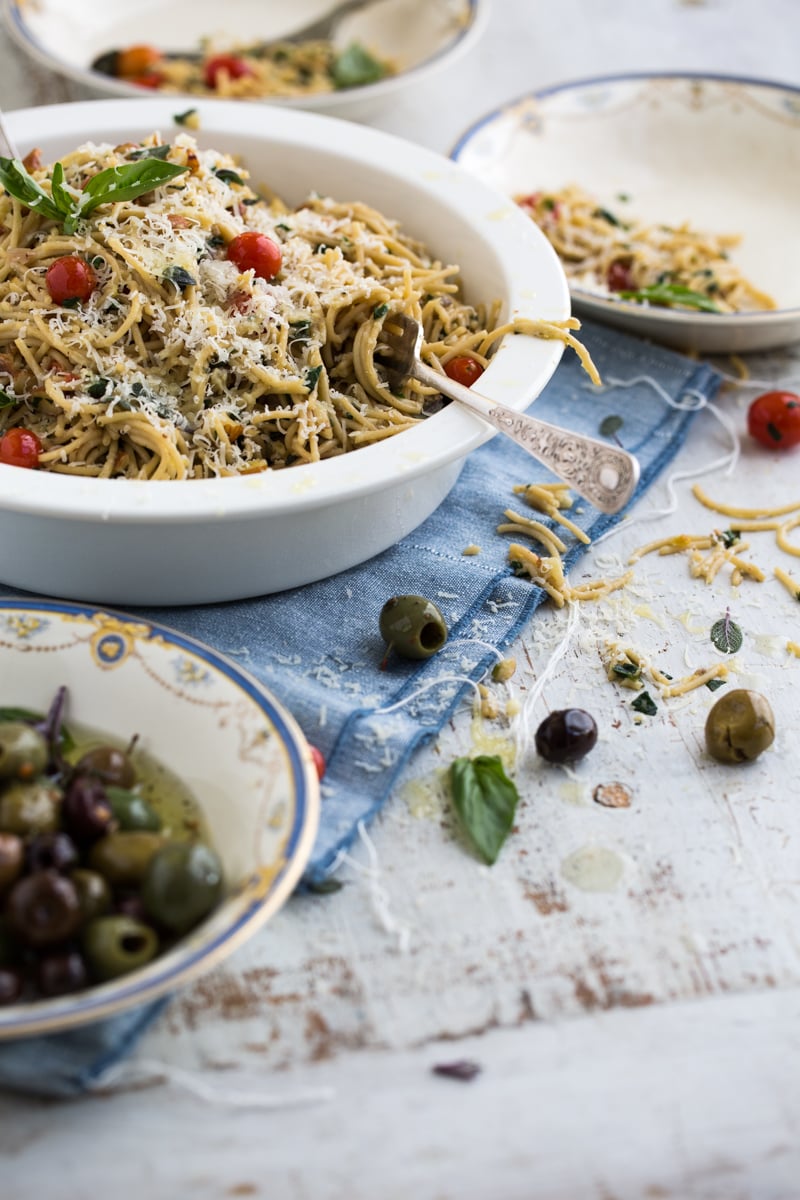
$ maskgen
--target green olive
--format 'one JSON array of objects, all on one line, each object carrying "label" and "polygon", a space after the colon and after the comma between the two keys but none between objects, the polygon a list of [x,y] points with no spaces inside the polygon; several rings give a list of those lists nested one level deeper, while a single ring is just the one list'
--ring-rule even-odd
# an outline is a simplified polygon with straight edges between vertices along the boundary
[{"label": "green olive", "polygon": [[381,610],[379,621],[380,633],[389,648],[394,650],[403,657],[414,659],[427,659],[440,650],[447,640],[448,630],[444,617],[438,607],[431,601],[422,596],[414,595],[397,595],[388,600]]},{"label": "green olive", "polygon": [[174,932],[181,934],[192,928],[216,906],[222,893],[223,883],[222,867],[218,856],[208,847],[200,843],[183,842],[167,844],[152,858],[142,884],[141,896],[148,914],[157,922]]},{"label": "green olive", "polygon": [[111,980],[144,966],[156,956],[159,947],[157,933],[149,926],[126,915],[111,915],[97,918],[89,922],[83,933],[82,944],[85,957],[92,975],[98,981]]},{"label": "green olive", "polygon": [[31,726],[22,722],[0,722],[0,778],[30,780],[42,773],[47,765],[49,756],[47,742],[41,734]]},{"label": "green olive", "polygon": [[43,779],[29,782],[15,780],[8,784],[0,795],[0,831],[22,836],[56,830],[58,826],[61,792],[59,788]]},{"label": "green olive", "polygon": [[105,914],[110,910],[112,901],[111,890],[105,878],[97,872],[81,868],[77,868],[70,873],[70,878],[77,892],[82,922],[87,922]]},{"label": "green olive", "polygon": [[142,831],[113,832],[95,842],[89,854],[89,865],[91,869],[100,873],[112,886],[130,886],[139,884],[146,872],[151,859],[164,844],[163,838],[154,832]]},{"label": "green olive", "polygon": [[110,785],[105,790],[113,815],[122,831],[135,831],[139,830],[158,832],[162,826],[162,821],[158,814],[144,798],[134,791]]},{"label": "green olive", "polygon": [[76,765],[76,772],[83,774],[92,774],[105,783],[123,788],[131,788],[136,781],[136,771],[127,753],[113,746],[98,746],[84,753]]},{"label": "green olive", "polygon": [[22,840],[19,836],[9,833],[0,833],[0,892],[14,883],[22,872],[24,861],[24,845]]},{"label": "green olive", "polygon": [[710,755],[720,762],[737,764],[754,760],[773,743],[775,723],[772,709],[764,696],[759,693],[745,689],[735,689],[720,697],[709,712],[705,727],[706,746]]}]

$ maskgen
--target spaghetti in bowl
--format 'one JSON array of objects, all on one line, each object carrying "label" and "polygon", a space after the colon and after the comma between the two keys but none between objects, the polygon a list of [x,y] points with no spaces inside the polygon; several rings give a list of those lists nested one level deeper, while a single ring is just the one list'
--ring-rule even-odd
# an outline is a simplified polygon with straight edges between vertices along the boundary
[{"label": "spaghetti in bowl", "polygon": [[[45,164],[60,161],[77,197],[80,174],[108,170],[106,155],[172,165],[182,172],[144,197],[103,207],[66,241],[46,223],[22,250],[33,253],[25,335],[10,339],[26,363],[12,363],[11,398],[24,387],[13,372],[45,370],[39,415],[53,441],[51,471],[0,466],[0,530],[8,547],[4,583],[111,603],[200,603],[275,591],[335,573],[384,549],[420,523],[447,494],[467,453],[490,435],[480,422],[451,406],[424,420],[424,397],[371,396],[378,418],[369,413],[371,352],[379,335],[382,310],[404,302],[428,307],[429,334],[443,359],[466,345],[487,362],[480,389],[491,399],[524,409],[541,389],[558,362],[569,305],[563,274],[546,241],[513,206],[438,156],[383,134],[308,114],[250,109],[214,101],[201,106],[197,145],[175,125],[169,100],[71,105],[14,113],[12,130],[23,152],[36,145]],[[96,289],[77,306],[53,310],[44,263],[76,251],[75,238],[90,239],[79,255],[96,271]],[[285,255],[283,282],[265,279],[228,256],[241,231],[269,235]],[[244,163],[255,186],[275,188],[285,203],[260,200],[226,155]],[[171,453],[153,452],[153,433],[171,423]],[[501,336],[509,321],[544,336]],[[128,430],[124,444],[108,432]],[[122,271],[109,286],[107,272]]]}]

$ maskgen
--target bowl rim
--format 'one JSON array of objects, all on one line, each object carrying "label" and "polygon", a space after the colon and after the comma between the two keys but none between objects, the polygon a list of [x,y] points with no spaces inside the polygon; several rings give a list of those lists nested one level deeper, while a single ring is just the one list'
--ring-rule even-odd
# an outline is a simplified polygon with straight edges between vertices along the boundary
[{"label": "bowl rim", "polygon": [[[412,85],[450,60],[466,52],[482,35],[489,22],[490,0],[463,0],[468,8],[469,19],[452,38],[428,57],[395,75],[387,76],[373,83],[326,93],[316,93],[308,97],[270,97],[258,98],[245,102],[257,105],[270,104],[288,108],[303,108],[312,102],[315,108],[336,109],[356,100],[377,101],[408,84]],[[97,90],[103,89],[119,97],[143,97],[143,89],[92,69],[72,65],[51,52],[33,33],[24,18],[24,0],[2,0],[5,23],[14,40],[40,65],[84,86]],[[197,100],[211,98],[176,92],[164,93],[174,101],[181,99]]]},{"label": "bowl rim", "polygon": [[[423,423],[360,450],[315,463],[295,465],[289,470],[211,480],[152,481],[86,478],[20,469],[0,463],[0,509],[49,518],[143,524],[157,518],[180,524],[223,517],[250,518],[315,509],[415,478],[464,457],[495,434],[493,429],[458,405],[452,403]],[[327,115],[267,106],[243,106],[235,101],[210,100],[198,102],[202,136],[249,136],[292,147],[327,148],[348,161],[411,183],[421,199],[447,205],[475,230],[483,220],[492,235],[484,237],[506,275],[505,315],[542,315],[541,294],[548,319],[561,320],[570,316],[570,295],[562,266],[546,238],[513,203],[443,155],[386,132]],[[131,100],[95,100],[15,110],[5,115],[12,136],[27,140],[43,136],[103,141],[103,134],[131,124],[143,130],[173,126],[174,96]],[[561,341],[507,336],[501,340],[480,385],[485,396],[522,410],[536,398],[552,375],[565,349]],[[504,389],[510,363],[517,370],[512,397]]]},{"label": "bowl rim", "polygon": [[300,879],[312,851],[320,817],[320,783],[303,733],[294,717],[257,678],[211,646],[169,626],[113,607],[60,600],[10,596],[0,598],[0,613],[7,610],[73,616],[90,616],[99,613],[139,625],[146,624],[150,631],[228,677],[266,715],[288,755],[288,767],[294,790],[294,813],[283,854],[264,894],[255,895],[232,924],[217,933],[212,940],[187,953],[180,950],[183,938],[164,955],[143,969],[153,976],[141,983],[142,970],[70,995],[0,1008],[0,1041],[59,1031],[98,1021],[129,1009],[144,1006],[212,969],[260,929],[288,900]]},{"label": "bowl rim", "polygon": [[[462,154],[482,128],[500,119],[512,109],[528,100],[542,100],[564,92],[579,91],[586,88],[605,84],[653,81],[663,79],[726,83],[800,96],[800,85],[759,77],[718,72],[667,69],[663,70],[619,72],[584,77],[531,90],[505,102],[479,118],[461,133],[449,152],[449,158],[460,164]],[[783,320],[800,318],[800,306],[727,314],[714,314],[700,311],[691,313],[639,305],[632,301],[616,300],[570,285],[571,297],[588,311],[623,313],[627,316],[650,317],[678,329],[685,327],[726,330],[745,322],[748,326],[771,325]]]}]

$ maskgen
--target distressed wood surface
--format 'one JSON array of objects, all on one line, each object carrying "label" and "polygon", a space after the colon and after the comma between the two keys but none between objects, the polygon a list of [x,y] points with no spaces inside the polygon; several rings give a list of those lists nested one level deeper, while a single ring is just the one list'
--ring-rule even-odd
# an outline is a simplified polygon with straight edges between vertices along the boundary
[{"label": "distressed wood surface", "polygon": [[[524,706],[516,727],[532,731],[548,710],[575,703],[593,712],[602,732],[597,748],[573,773],[545,766],[523,736],[516,766],[522,801],[513,838],[492,870],[476,864],[454,831],[441,774],[458,753],[510,752],[512,725],[477,719],[468,704],[438,740],[415,758],[391,804],[339,873],[345,888],[330,896],[298,896],[228,964],[177,997],[134,1059],[146,1085],[63,1108],[0,1098],[2,1200],[38,1195],[81,1200],[114,1182],[117,1196],[183,1197],[262,1196],[306,1200],[438,1198],[521,1200],[795,1200],[800,1195],[798,1015],[800,1011],[798,739],[800,661],[785,652],[787,637],[800,641],[800,607],[771,575],[778,562],[800,579],[800,564],[777,551],[771,533],[748,538],[768,581],[732,588],[727,573],[710,586],[691,578],[685,556],[645,558],[626,597],[581,610],[581,625],[535,706],[524,707],[566,629],[565,614],[541,611],[513,650],[519,666],[507,692]],[[794,79],[800,20],[794,0],[767,0],[756,17],[746,0],[673,1],[567,0],[534,13],[527,0],[497,0],[483,46],[376,117],[375,123],[445,151],[466,124],[493,106],[536,85],[613,70],[684,67]],[[609,636],[644,651],[673,676],[720,661],[707,632],[728,607],[746,634],[732,680],[768,694],[777,717],[777,744],[752,767],[721,769],[703,751],[703,723],[713,698],[705,688],[637,721],[627,692],[607,683],[597,647]],[[654,537],[724,528],[727,522],[700,508],[684,479],[676,483],[677,511],[654,522],[642,518],[669,500],[665,480],[652,489],[624,529],[582,559],[578,578],[618,573],[634,548]],[[800,498],[797,455],[779,459],[745,444],[737,474],[702,478],[714,498],[754,504]],[[73,91],[31,67],[3,42],[0,100],[6,108],[68,99]],[[703,413],[673,469],[692,477],[729,447],[722,426]],[[798,378],[800,354],[755,357],[749,365],[756,378]],[[167,1070],[189,1070],[219,1097],[210,1103],[157,1080]],[[473,1059],[484,1069],[470,1085],[433,1076],[434,1063]],[[739,432],[752,391],[730,389],[719,403]],[[596,787],[615,783],[631,796],[629,807],[607,808],[593,799]],[[275,1112],[232,1106],[230,1092],[278,1099]],[[606,392],[609,413],[625,414],[625,392]],[[312,1105],[308,1091],[325,1087],[330,1097]]]}]

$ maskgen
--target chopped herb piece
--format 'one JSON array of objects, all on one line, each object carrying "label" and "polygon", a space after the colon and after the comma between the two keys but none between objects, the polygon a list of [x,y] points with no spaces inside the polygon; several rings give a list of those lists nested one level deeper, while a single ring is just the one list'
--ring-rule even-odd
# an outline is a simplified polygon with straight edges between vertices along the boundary
[{"label": "chopped herb piece", "polygon": [[736,654],[743,644],[743,634],[739,625],[730,618],[730,613],[726,612],[725,616],[713,624],[710,633],[710,638],[715,647],[722,652],[728,654]]},{"label": "chopped herb piece", "polygon": [[181,113],[173,114],[174,123],[180,126],[184,126],[188,124],[193,117],[197,115],[197,108],[190,108]]},{"label": "chopped herb piece", "polygon": [[235,171],[225,168],[213,168],[213,173],[223,182],[244,186],[244,181],[240,175]]},{"label": "chopped herb piece", "polygon": [[256,196],[245,198],[241,202],[246,206],[252,206],[257,204],[262,201],[262,197],[257,195]]},{"label": "chopped herb piece", "polygon": [[431,1070],[434,1074],[464,1082],[470,1082],[480,1074],[482,1069],[478,1063],[468,1060],[458,1060],[453,1062],[436,1064]]},{"label": "chopped herb piece", "polygon": [[388,304],[384,303],[375,307],[373,311],[373,319],[379,320],[386,316],[389,310]]},{"label": "chopped herb piece", "polygon": [[459,757],[451,764],[450,779],[454,806],[463,827],[479,856],[490,866],[495,862],[512,827],[519,797],[516,785],[506,776],[500,757],[480,755],[472,759]]},{"label": "chopped herb piece", "polygon": [[11,395],[0,388],[0,409],[3,409],[16,406],[21,401],[16,397]]},{"label": "chopped herb piece", "polygon": [[720,532],[719,537],[726,549],[732,547],[741,540],[741,535],[739,531],[731,529]]},{"label": "chopped herb piece", "polygon": [[69,309],[76,310],[80,307],[81,302],[79,298],[74,297],[72,298],[68,298],[61,301],[61,307]]},{"label": "chopped herb piece", "polygon": [[305,378],[305,383],[309,391],[309,392],[313,391],[317,384],[320,375],[323,369],[321,365],[319,365],[309,369],[306,373]]},{"label": "chopped herb piece", "polygon": [[310,320],[305,319],[291,322],[290,323],[289,343],[307,343],[310,339],[310,335],[312,326]]},{"label": "chopped herb piece", "polygon": [[105,260],[101,255],[95,255],[89,260],[90,264],[93,268],[97,270],[102,269],[106,265]]},{"label": "chopped herb piece", "polygon": [[218,249],[223,247],[227,244],[225,240],[222,236],[215,234],[209,237],[206,242],[207,246],[212,249]]},{"label": "chopped herb piece", "polygon": [[183,268],[177,265],[169,265],[163,273],[163,278],[169,282],[173,282],[179,290],[183,290],[189,287],[196,285],[196,280],[190,273]]},{"label": "chopped herb piece", "polygon": [[208,363],[208,370],[211,371],[221,368],[227,368],[229,364],[228,360],[215,357]]},{"label": "chopped herb piece", "polygon": [[138,160],[146,158],[161,159],[166,159],[172,147],[168,144],[162,144],[160,145],[146,147],[130,152],[127,157],[131,160]]},{"label": "chopped herb piece", "polygon": [[723,686],[726,681],[721,678],[712,678],[706,682],[706,687],[712,692]]},{"label": "chopped herb piece", "polygon": [[779,442],[783,440],[783,435],[779,428],[772,422],[767,422],[766,429],[770,437],[774,442]]},{"label": "chopped herb piece", "polygon": [[117,408],[123,411],[133,411],[133,406],[130,401],[125,399],[121,399],[116,402],[116,408]]},{"label": "chopped herb piece", "polygon": [[510,560],[509,564],[514,575],[520,577],[526,574],[526,569],[523,563],[519,560]]},{"label": "chopped herb piece", "polygon": [[137,381],[132,384],[131,388],[131,392],[133,396],[138,397],[142,396],[145,392],[145,388],[144,384],[139,381]]},{"label": "chopped herb piece", "polygon": [[608,415],[601,423],[599,427],[599,433],[603,436],[611,436],[617,432],[624,424],[623,418],[617,415]]},{"label": "chopped herb piece", "polygon": [[621,193],[617,193],[616,199],[624,203],[630,202],[631,198],[630,194],[623,192],[619,192]]},{"label": "chopped herb piece", "polygon": [[648,691],[643,691],[632,701],[631,706],[637,712],[645,715],[652,716],[657,713],[657,706]]},{"label": "chopped herb piece", "polygon": [[383,78],[387,69],[371,55],[359,43],[355,42],[347,46],[335,60],[330,71],[332,81],[337,88],[345,88],[359,86],[371,83]]},{"label": "chopped herb piece", "polygon": [[619,662],[612,664],[612,671],[614,674],[627,679],[638,679],[641,675],[641,668],[638,664],[627,662]]},{"label": "chopped herb piece", "polygon": [[593,211],[592,216],[601,219],[614,226],[620,226],[621,223],[617,217],[608,210],[602,207],[599,207]]},{"label": "chopped herb piece", "polygon": [[646,302],[657,306],[670,307],[674,306],[692,308],[708,312],[719,313],[720,309],[708,296],[679,285],[658,284],[635,290],[622,290],[616,294],[622,299]]},{"label": "chopped herb piece", "polygon": [[662,672],[663,675],[667,680],[672,681],[674,677],[670,674],[666,672]]},{"label": "chopped herb piece", "polygon": [[281,222],[276,224],[275,228],[282,231],[287,232],[292,232],[292,228],[288,224]]},{"label": "chopped herb piece", "polygon": [[87,395],[93,399],[101,399],[106,395],[110,385],[110,381],[106,378],[100,377],[87,387]]},{"label": "chopped herb piece", "polygon": [[334,878],[327,878],[318,882],[313,882],[307,885],[307,889],[310,893],[320,895],[332,894],[341,890],[344,886],[342,882]]},{"label": "chopped herb piece", "polygon": [[547,196],[542,201],[542,208],[546,211],[553,211],[556,206],[556,202],[554,198]]}]

